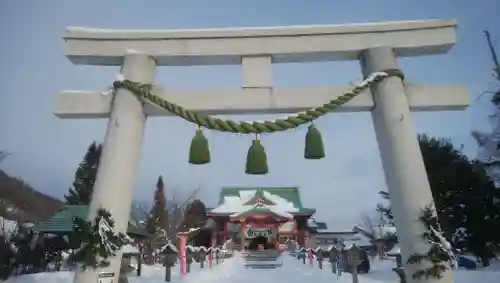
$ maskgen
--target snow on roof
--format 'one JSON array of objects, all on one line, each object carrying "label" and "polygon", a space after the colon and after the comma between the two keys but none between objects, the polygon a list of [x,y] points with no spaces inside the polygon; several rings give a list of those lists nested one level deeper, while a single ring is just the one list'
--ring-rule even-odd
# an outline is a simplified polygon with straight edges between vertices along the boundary
[{"label": "snow on roof", "polygon": [[280,209],[273,205],[266,205],[259,202],[254,205],[242,205],[243,211],[234,213],[229,216],[232,217],[237,217],[244,213],[248,211],[261,209],[264,210],[269,210],[269,212],[273,213],[280,216],[284,218],[293,218],[293,215],[285,211],[280,210]]},{"label": "snow on roof", "polygon": [[165,245],[159,250],[162,252],[168,251],[172,251],[178,253],[178,249],[177,248],[174,244],[170,243],[169,243]]},{"label": "snow on roof", "polygon": [[197,250],[197,248],[191,245],[187,245],[186,248],[186,250],[193,252],[196,252]]},{"label": "snow on roof", "polygon": [[[225,196],[221,205],[213,209],[212,212],[217,213],[239,214],[251,209],[255,208],[255,205],[244,205],[256,194],[257,190],[243,190],[239,192],[239,196]],[[283,216],[291,219],[290,213],[299,211],[298,210],[293,203],[279,196],[270,193],[264,190],[263,192],[264,196],[274,203],[276,205],[267,205],[266,208],[274,210],[272,212]]]},{"label": "snow on roof", "polygon": [[239,198],[241,202],[242,203],[246,203],[248,201],[256,194],[257,190],[241,190],[243,191],[239,191]]},{"label": "snow on roof", "polygon": [[272,194],[264,190],[263,192],[265,197],[272,201],[272,202],[276,204],[276,206],[280,208],[280,210],[283,210],[291,212],[297,211],[297,209],[292,202],[289,201],[277,195]]}]

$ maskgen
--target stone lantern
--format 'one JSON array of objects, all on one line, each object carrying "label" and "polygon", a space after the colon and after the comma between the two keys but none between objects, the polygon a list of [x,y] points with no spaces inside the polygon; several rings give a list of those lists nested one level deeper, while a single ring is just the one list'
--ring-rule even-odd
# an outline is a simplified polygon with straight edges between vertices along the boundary
[{"label": "stone lantern", "polygon": [[314,252],[314,256],[315,256],[318,262],[318,266],[320,269],[324,269],[323,268],[324,252],[322,248],[321,247],[317,247]]},{"label": "stone lantern", "polygon": [[340,252],[338,248],[336,246],[332,245],[328,250],[328,255],[332,270],[332,273],[336,274],[341,275],[341,271],[339,267],[340,256]]},{"label": "stone lantern", "polygon": [[202,246],[198,248],[197,251],[195,260],[200,263],[200,268],[204,268],[204,264],[206,259],[207,253],[208,252],[206,248],[203,246]]},{"label": "stone lantern", "polygon": [[302,259],[304,265],[306,261],[306,254],[307,250],[303,247],[301,247],[298,251],[297,255],[297,259],[299,260]]},{"label": "stone lantern", "polygon": [[353,283],[358,283],[358,274],[357,269],[358,267],[361,263],[360,254],[360,250],[355,244],[352,245],[345,249],[347,258],[347,264],[352,275],[353,281]]},{"label": "stone lantern", "polygon": [[215,255],[216,263],[217,264],[219,264],[220,259],[221,255],[221,249],[219,247],[215,247],[217,248],[213,249],[214,255]]},{"label": "stone lantern", "polygon": [[167,244],[162,248],[161,252],[163,256],[164,260],[163,261],[163,265],[165,268],[165,282],[171,282],[171,269],[175,264],[177,260],[179,252],[178,251],[176,247],[172,244]]},{"label": "stone lantern", "polygon": [[187,273],[190,273],[190,268],[194,258],[197,254],[197,249],[194,247],[190,245],[189,245],[187,246],[186,247],[186,263]]}]

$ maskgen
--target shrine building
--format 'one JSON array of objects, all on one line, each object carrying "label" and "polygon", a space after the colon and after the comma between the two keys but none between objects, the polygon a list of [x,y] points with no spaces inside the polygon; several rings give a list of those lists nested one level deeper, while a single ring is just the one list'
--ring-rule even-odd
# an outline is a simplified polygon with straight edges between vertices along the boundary
[{"label": "shrine building", "polygon": [[208,218],[212,220],[214,228],[212,234],[212,246],[220,245],[230,239],[238,246],[246,249],[269,248],[279,248],[279,244],[285,244],[289,240],[295,240],[299,246],[304,246],[310,243],[314,246],[314,225],[311,216],[316,212],[314,208],[303,207],[298,187],[256,187],[251,188],[221,188],[218,206],[207,211]]}]

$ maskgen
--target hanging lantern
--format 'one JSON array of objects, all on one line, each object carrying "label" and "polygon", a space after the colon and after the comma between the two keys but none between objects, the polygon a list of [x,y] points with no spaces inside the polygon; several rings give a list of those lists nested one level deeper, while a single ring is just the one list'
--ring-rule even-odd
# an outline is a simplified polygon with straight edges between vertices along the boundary
[{"label": "hanging lantern", "polygon": [[248,151],[246,165],[246,174],[257,175],[267,174],[268,172],[267,156],[265,150],[257,136],[253,141]]},{"label": "hanging lantern", "polygon": [[324,145],[322,140],[322,136],[320,132],[315,126],[316,125],[312,124],[308,127],[308,129],[305,140],[305,144],[304,155],[305,159],[321,159],[325,157]]},{"label": "hanging lantern", "polygon": [[210,156],[210,152],[207,138],[204,135],[200,126],[196,132],[196,133],[191,142],[190,150],[189,155],[189,163],[197,165],[201,165],[209,163],[211,160]]}]

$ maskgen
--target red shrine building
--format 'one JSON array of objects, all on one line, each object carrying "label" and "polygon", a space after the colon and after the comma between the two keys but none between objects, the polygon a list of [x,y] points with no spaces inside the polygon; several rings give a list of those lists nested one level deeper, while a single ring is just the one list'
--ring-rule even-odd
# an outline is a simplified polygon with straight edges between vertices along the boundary
[{"label": "red shrine building", "polygon": [[317,210],[311,208],[307,208],[302,205],[298,187],[264,187],[262,188],[222,188],[218,206],[207,211],[207,215],[213,224],[211,246],[220,245],[231,239],[235,245],[246,249],[269,248],[278,248],[280,244],[284,244],[289,240],[295,240],[299,246],[305,246],[309,243],[315,243],[313,236],[314,228],[311,217]]}]

